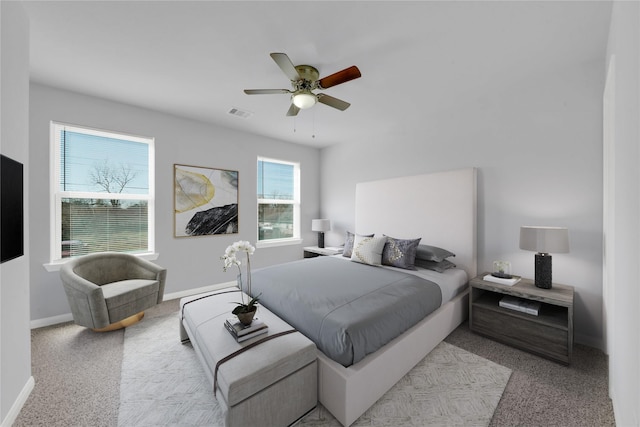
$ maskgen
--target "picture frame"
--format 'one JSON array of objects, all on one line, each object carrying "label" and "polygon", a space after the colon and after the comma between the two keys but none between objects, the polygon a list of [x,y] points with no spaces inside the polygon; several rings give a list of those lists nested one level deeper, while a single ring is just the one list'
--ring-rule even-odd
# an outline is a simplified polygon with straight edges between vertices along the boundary
[{"label": "picture frame", "polygon": [[190,237],[238,233],[238,182],[239,175],[238,171],[224,169],[178,164],[174,164],[174,237]]}]

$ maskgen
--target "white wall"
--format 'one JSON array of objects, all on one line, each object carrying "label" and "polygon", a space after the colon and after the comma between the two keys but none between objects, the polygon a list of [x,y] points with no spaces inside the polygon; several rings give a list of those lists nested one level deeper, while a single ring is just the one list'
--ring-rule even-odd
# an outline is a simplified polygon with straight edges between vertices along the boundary
[{"label": "white wall", "polygon": [[[0,264],[0,425],[11,425],[32,389],[29,319],[29,219],[25,216],[25,254],[21,257]],[[29,59],[29,21],[20,3],[2,1],[0,7],[0,150],[4,155],[23,163],[25,191],[24,196],[24,213],[29,211],[28,196],[28,172],[30,168],[28,159]]]},{"label": "white wall", "polygon": [[[576,340],[598,347],[602,346],[602,93],[604,82],[604,59],[566,69],[556,68],[495,92],[489,92],[431,116],[420,117],[416,112],[410,119],[424,123],[420,134],[407,133],[401,123],[375,139],[359,144],[336,145],[322,150],[321,175],[321,196],[322,216],[333,220],[334,228],[326,237],[329,245],[342,244],[344,231],[354,229],[354,190],[356,182],[474,166],[478,168],[478,271],[491,270],[493,260],[509,260],[516,274],[534,277],[534,253],[519,250],[519,227],[523,225],[567,226],[570,231],[571,253],[553,255],[553,281],[576,286],[575,313]],[[359,232],[385,233],[385,230],[355,230]],[[415,236],[428,243],[430,236]]]},{"label": "white wall", "polygon": [[[227,245],[239,239],[255,242],[257,234],[256,163],[258,155],[301,163],[302,226],[301,230],[305,245],[311,245],[317,237],[310,229],[311,220],[319,214],[319,149],[277,141],[135,107],[32,83],[30,116],[31,208],[31,320],[39,320],[53,318],[69,313],[69,307],[57,272],[47,272],[42,266],[49,261],[49,124],[51,120],[103,129],[155,137],[156,167],[156,250],[160,255],[156,262],[169,270],[165,294],[172,294],[234,280],[232,273],[224,273],[219,259]],[[180,238],[173,238],[173,163],[229,169],[239,171],[239,234],[233,235]],[[252,259],[252,268],[302,258],[302,245],[258,249]]]},{"label": "white wall", "polygon": [[640,334],[638,327],[640,323],[638,278],[640,274],[640,176],[638,169],[640,158],[640,5],[636,2],[618,2],[613,5],[607,57],[607,64],[613,64],[609,81],[615,83],[614,89],[606,96],[611,108],[607,108],[608,117],[612,118],[612,128],[608,130],[606,152],[612,154],[606,159],[609,166],[605,181],[609,203],[605,206],[607,220],[604,231],[607,241],[605,264],[607,268],[607,348],[609,352],[610,395],[613,401],[614,411],[617,424],[623,426],[640,425]]}]

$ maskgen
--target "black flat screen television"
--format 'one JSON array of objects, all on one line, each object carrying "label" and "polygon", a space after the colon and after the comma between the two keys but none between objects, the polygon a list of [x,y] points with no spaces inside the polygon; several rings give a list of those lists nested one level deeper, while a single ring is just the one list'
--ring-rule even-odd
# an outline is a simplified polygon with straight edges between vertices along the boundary
[{"label": "black flat screen television", "polygon": [[0,155],[0,221],[1,225],[0,232],[0,262],[3,263],[12,259],[20,257],[24,254],[23,183],[23,165],[18,162],[3,155]]}]

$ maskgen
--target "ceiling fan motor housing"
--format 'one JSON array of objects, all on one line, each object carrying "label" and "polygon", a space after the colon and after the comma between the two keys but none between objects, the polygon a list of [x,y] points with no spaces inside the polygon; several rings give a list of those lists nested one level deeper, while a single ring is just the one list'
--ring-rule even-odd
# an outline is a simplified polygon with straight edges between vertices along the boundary
[{"label": "ceiling fan motor housing", "polygon": [[315,67],[307,65],[299,65],[294,67],[299,75],[301,80],[307,82],[311,87],[319,78],[319,72]]}]

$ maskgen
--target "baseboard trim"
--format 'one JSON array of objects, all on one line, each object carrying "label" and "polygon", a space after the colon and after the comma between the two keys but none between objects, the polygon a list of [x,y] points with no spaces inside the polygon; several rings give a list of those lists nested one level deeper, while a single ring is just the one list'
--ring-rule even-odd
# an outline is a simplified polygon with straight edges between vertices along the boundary
[{"label": "baseboard trim", "polygon": [[[229,287],[237,286],[237,281],[230,281],[232,282],[227,282],[188,290],[165,294],[163,298],[164,301],[181,298],[201,293],[208,292]],[[59,315],[41,319],[32,320],[30,323],[30,328],[33,329],[54,325],[71,321],[73,321],[72,313],[67,313],[65,314]]]},{"label": "baseboard trim", "polygon": [[72,313],[64,314],[41,319],[32,320],[30,323],[30,328],[33,329],[39,328],[67,322],[73,321]]},{"label": "baseboard trim", "polygon": [[603,343],[604,340],[593,337],[580,334],[574,334],[574,342],[578,344],[586,345],[586,346],[598,349],[606,353]]},{"label": "baseboard trim", "polygon": [[25,385],[17,397],[14,403],[10,409],[6,416],[0,425],[0,427],[8,427],[12,426],[15,421],[20,413],[21,409],[22,409],[35,386],[35,381],[33,376],[30,376]]}]

